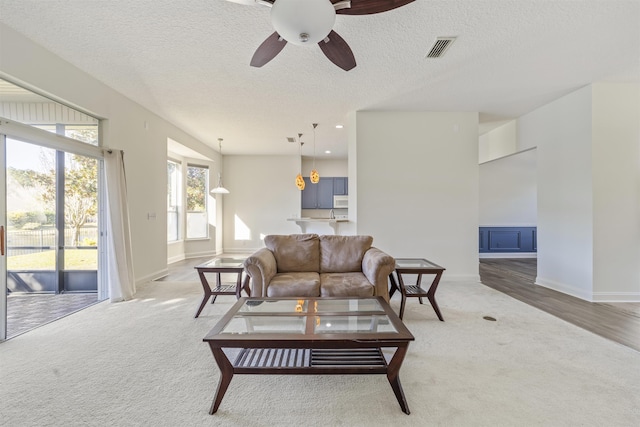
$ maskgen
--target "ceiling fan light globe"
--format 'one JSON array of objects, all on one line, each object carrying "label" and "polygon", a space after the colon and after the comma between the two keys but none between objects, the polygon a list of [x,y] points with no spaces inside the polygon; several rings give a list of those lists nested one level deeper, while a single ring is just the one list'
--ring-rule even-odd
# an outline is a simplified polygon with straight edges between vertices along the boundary
[{"label": "ceiling fan light globe", "polygon": [[298,45],[310,45],[318,43],[325,38],[331,31],[335,23],[336,16],[335,9],[330,0],[276,0],[271,9],[271,18],[272,24],[277,33],[288,42]]}]

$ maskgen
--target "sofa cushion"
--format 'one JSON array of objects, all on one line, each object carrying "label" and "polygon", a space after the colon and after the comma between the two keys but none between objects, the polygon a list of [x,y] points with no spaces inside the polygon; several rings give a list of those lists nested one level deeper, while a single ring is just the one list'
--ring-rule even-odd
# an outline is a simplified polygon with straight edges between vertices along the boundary
[{"label": "sofa cushion", "polygon": [[375,292],[375,288],[366,278],[362,272],[351,272],[349,273],[322,273],[320,276],[321,285],[320,292],[321,297],[367,297],[374,296]]},{"label": "sofa cushion", "polygon": [[276,274],[269,284],[267,290],[267,297],[315,297],[320,296],[320,275],[316,272],[292,272],[288,273],[280,273]]},{"label": "sofa cushion", "polygon": [[362,262],[365,252],[371,247],[374,237],[361,235],[350,236],[330,235],[324,235],[319,237],[320,245],[320,273],[334,273],[355,272],[362,271]]},{"label": "sofa cushion", "polygon": [[266,247],[273,252],[276,260],[277,268],[278,273],[293,272],[319,272],[319,266],[320,262],[319,253],[319,238],[317,234],[294,234],[292,235],[267,235],[264,240]]}]

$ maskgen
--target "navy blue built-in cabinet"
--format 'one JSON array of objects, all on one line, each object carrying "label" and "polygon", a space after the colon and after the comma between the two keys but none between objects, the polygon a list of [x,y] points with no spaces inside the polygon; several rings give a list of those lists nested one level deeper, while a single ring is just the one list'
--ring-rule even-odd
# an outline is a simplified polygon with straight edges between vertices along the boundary
[{"label": "navy blue built-in cabinet", "polygon": [[526,252],[537,252],[536,233],[537,227],[479,227],[479,253],[503,253]]}]

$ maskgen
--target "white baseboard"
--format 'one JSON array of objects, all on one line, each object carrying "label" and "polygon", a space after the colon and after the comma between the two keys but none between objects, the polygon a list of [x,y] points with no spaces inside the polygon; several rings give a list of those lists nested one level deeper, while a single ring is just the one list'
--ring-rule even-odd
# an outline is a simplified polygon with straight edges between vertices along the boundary
[{"label": "white baseboard", "polygon": [[214,257],[219,254],[214,250],[212,251],[207,251],[195,252],[185,253],[184,258],[185,259],[197,258],[206,257]]},{"label": "white baseboard", "polygon": [[582,299],[588,301],[592,302],[592,293],[589,291],[583,289],[579,289],[567,284],[562,283],[538,277],[536,277],[534,284],[540,286],[550,289]]},{"label": "white baseboard", "polygon": [[594,292],[592,297],[593,302],[640,302],[640,292]]},{"label": "white baseboard", "polygon": [[172,257],[169,257],[167,260],[167,264],[170,264],[181,261],[186,259],[186,257],[184,254],[180,254]]},{"label": "white baseboard", "polygon": [[541,286],[560,292],[591,302],[640,302],[640,292],[592,292],[589,290],[578,289],[569,285],[539,278],[536,277],[535,284]]},{"label": "white baseboard", "polygon": [[262,248],[235,248],[233,249],[224,249],[223,252],[225,254],[234,254],[249,255]]},{"label": "white baseboard", "polygon": [[494,258],[537,258],[537,253],[520,252],[522,253],[480,253],[479,256],[480,259],[487,258],[485,259]]},{"label": "white baseboard", "polygon": [[[445,271],[442,277],[441,281],[446,282],[480,282],[480,276],[471,274],[460,274],[450,275]],[[404,278],[404,273],[403,276]]]},{"label": "white baseboard", "polygon": [[144,276],[140,278],[136,279],[136,286],[164,277],[168,275],[168,269],[165,268],[157,272]]}]

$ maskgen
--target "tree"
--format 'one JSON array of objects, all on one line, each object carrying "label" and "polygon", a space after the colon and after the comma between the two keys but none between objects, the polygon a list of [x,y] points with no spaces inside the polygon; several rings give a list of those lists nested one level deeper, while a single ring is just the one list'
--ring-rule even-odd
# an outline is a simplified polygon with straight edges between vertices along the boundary
[{"label": "tree", "polygon": [[69,160],[65,170],[65,223],[73,229],[73,246],[79,246],[80,231],[90,218],[94,217],[97,213],[97,160],[83,156],[71,155],[66,157]]},{"label": "tree", "polygon": [[[80,246],[80,232],[82,228],[97,212],[97,178],[98,168],[96,159],[78,155],[66,154],[65,161],[64,210],[65,224],[73,230],[72,246]],[[13,178],[25,188],[39,188],[40,199],[55,212],[56,192],[56,171],[55,162],[51,159],[46,159],[45,163],[47,164],[46,172],[41,172],[30,170],[20,170],[13,168],[9,168],[9,172]]]},{"label": "tree", "polygon": [[206,210],[206,184],[208,177],[208,169],[201,167],[189,166],[187,169],[187,183],[186,187],[187,199],[187,211],[202,211]]}]

